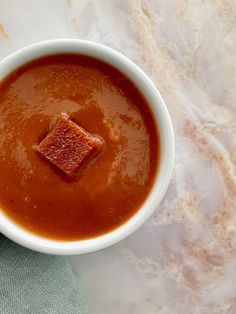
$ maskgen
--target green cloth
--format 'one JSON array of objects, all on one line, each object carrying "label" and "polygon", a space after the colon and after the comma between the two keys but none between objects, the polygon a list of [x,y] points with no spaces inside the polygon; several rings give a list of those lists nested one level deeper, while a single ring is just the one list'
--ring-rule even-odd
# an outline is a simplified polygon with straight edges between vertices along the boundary
[{"label": "green cloth", "polygon": [[5,238],[4,236],[0,235],[0,313],[3,314],[59,314],[89,314],[88,308],[82,293],[80,284],[77,277],[73,273],[65,257],[54,256],[37,253],[22,247]]}]

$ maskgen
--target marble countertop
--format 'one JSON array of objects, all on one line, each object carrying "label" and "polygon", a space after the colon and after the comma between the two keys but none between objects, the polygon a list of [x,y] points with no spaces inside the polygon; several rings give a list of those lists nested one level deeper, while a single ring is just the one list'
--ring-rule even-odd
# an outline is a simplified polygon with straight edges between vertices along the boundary
[{"label": "marble countertop", "polygon": [[165,198],[155,213],[144,226],[131,236],[115,246],[93,254],[70,258],[74,270],[84,283],[93,314],[236,314],[236,308],[236,148],[236,0],[52,0],[33,1],[29,0],[0,0],[0,59],[13,51],[30,43],[53,38],[83,38],[103,43],[120,51],[136,62],[153,80],[160,90],[166,102],[173,121],[176,137],[176,163],[173,178]]}]

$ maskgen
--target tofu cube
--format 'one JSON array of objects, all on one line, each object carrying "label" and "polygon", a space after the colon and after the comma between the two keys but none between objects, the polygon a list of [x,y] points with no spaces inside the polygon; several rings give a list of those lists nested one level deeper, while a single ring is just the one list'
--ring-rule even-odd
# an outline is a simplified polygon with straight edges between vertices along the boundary
[{"label": "tofu cube", "polygon": [[62,171],[63,171],[66,176],[70,178],[75,178],[80,170],[93,158],[96,156],[103,146],[104,142],[102,138],[93,135],[84,130],[84,129],[72,121],[65,115],[61,115],[58,119],[54,127],[42,141],[35,149],[39,154]]}]

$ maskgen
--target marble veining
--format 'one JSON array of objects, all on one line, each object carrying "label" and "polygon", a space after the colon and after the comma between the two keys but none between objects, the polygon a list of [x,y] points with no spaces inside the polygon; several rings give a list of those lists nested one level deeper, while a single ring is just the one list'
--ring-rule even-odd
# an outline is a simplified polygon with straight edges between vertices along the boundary
[{"label": "marble veining", "polygon": [[236,25],[236,2],[232,0],[70,0],[31,1],[21,0],[21,4],[15,0],[0,0],[0,57],[2,58],[18,48],[40,40],[55,38],[83,38],[103,43],[120,51],[132,59],[149,75],[160,90],[166,102],[173,121],[176,139],[176,164],[171,184],[162,203],[148,222],[132,236],[111,248],[96,253],[71,258],[73,269],[84,282],[93,313],[100,314],[232,314],[236,313],[236,176],[235,172],[236,160]]}]

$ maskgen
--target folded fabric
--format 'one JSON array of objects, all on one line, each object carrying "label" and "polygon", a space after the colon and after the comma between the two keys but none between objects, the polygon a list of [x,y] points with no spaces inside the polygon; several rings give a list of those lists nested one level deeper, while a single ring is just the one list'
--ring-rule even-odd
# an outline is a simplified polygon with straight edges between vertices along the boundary
[{"label": "folded fabric", "polygon": [[65,257],[54,256],[37,253],[22,247],[5,238],[4,236],[0,235],[0,314],[42,314],[46,313],[55,314],[88,314],[89,312],[87,304],[84,298],[79,280],[73,273]]}]

